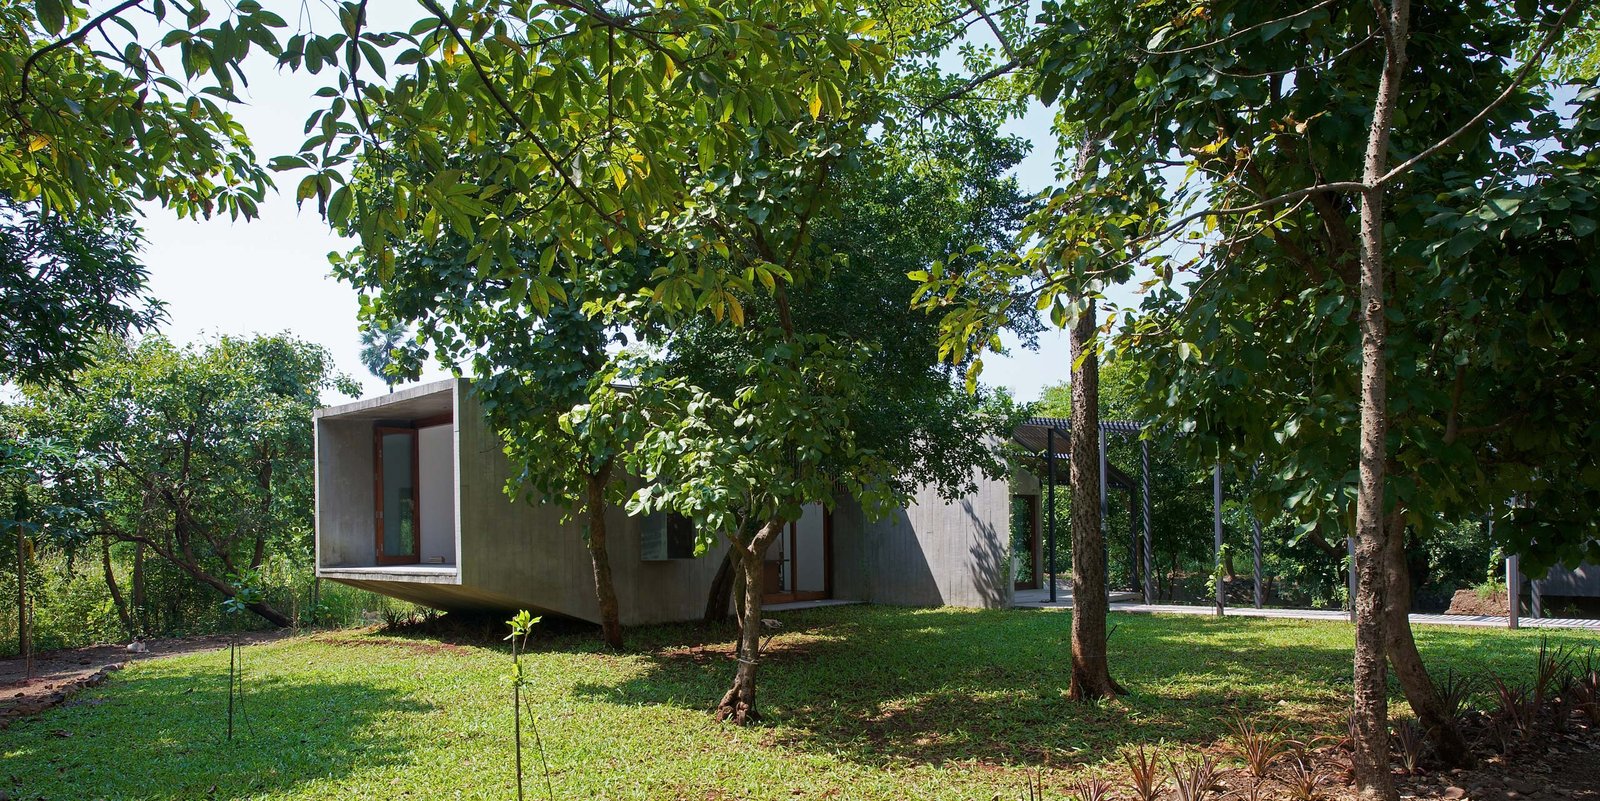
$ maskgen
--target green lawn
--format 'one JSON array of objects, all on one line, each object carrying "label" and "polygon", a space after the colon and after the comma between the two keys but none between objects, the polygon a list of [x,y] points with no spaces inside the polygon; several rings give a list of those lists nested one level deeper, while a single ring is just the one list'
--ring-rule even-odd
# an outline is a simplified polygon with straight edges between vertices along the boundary
[{"label": "green lawn", "polygon": [[[759,693],[767,724],[743,730],[717,725],[706,712],[729,678],[728,629],[707,634],[694,625],[630,631],[636,654],[599,654],[591,636],[545,638],[529,656],[557,798],[956,799],[1023,798],[1025,778],[1044,766],[1046,786],[1061,787],[1074,770],[1104,764],[1124,743],[1161,741],[1205,748],[1224,736],[1228,711],[1236,706],[1278,718],[1303,731],[1334,732],[1350,681],[1351,628],[1333,623],[1114,615],[1110,654],[1115,675],[1133,691],[1120,705],[1082,707],[1065,699],[1068,616],[1062,612],[838,607],[782,615],[787,632],[772,642]],[[508,653],[500,649],[346,631],[290,639],[246,650],[246,724],[231,744],[224,740],[227,651],[135,664],[75,703],[0,732],[0,787],[16,799],[514,799],[509,771]],[[1417,631],[1431,666],[1495,672],[1526,680],[1538,647],[1539,633],[1450,628]],[[1594,635],[1550,634],[1551,641],[1589,647]]]}]

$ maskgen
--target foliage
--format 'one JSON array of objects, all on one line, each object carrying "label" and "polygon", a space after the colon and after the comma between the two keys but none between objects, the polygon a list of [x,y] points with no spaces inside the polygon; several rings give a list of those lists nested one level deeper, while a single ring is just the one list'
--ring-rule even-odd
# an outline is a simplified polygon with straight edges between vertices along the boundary
[{"label": "foliage", "polygon": [[1254,718],[1236,710],[1229,724],[1233,732],[1235,752],[1243,759],[1251,775],[1259,779],[1267,776],[1273,765],[1287,750],[1281,729],[1275,724],[1258,724]]},{"label": "foliage", "polygon": [[1159,769],[1160,750],[1159,746],[1147,752],[1145,744],[1141,743],[1135,747],[1123,749],[1122,755],[1130,778],[1129,786],[1133,791],[1136,801],[1157,801],[1166,783]]},{"label": "foliage", "polygon": [[[335,65],[336,84],[322,90],[331,102],[308,122],[314,133],[297,155],[275,160],[278,169],[305,170],[297,194],[302,201],[314,197],[335,226],[361,236],[364,257],[387,267],[395,258],[389,236],[412,227],[427,248],[451,232],[471,240],[466,259],[485,273],[502,275],[541,311],[561,295],[555,272],[573,277],[600,261],[624,259],[647,247],[661,259],[649,298],[666,308],[742,317],[735,293],[789,282],[793,251],[804,246],[807,224],[835,161],[860,141],[880,105],[868,88],[885,74],[888,53],[867,16],[855,8],[786,3],[630,5],[619,11],[585,3],[515,3],[481,0],[445,7],[430,1],[409,31],[370,32],[360,3],[340,5],[345,31],[330,37],[296,35],[285,45],[286,64]],[[385,197],[358,201],[343,172],[360,158]],[[533,244],[540,248],[536,261],[514,259],[512,249]]]},{"label": "foliage", "polygon": [[276,31],[287,26],[282,18],[253,1],[229,4],[215,18],[204,2],[120,2],[102,9],[77,0],[40,0],[0,4],[0,195],[21,202],[37,201],[50,212],[68,213],[82,220],[104,220],[133,212],[137,203],[151,200],[187,218],[224,212],[233,217],[253,217],[270,181],[240,127],[224,107],[241,101],[235,90],[248,82],[241,65],[252,52],[281,53]]},{"label": "foliage", "polygon": [[76,450],[100,460],[92,474],[72,488],[83,504],[93,504],[94,514],[80,525],[80,534],[143,546],[194,581],[207,586],[240,603],[279,626],[290,620],[249,588],[272,555],[307,555],[312,527],[311,414],[326,389],[354,392],[349,381],[333,373],[330,356],[319,347],[280,335],[250,339],[223,338],[206,345],[180,348],[157,336],[134,343],[104,342],[95,365],[74,377],[81,391],[68,395],[29,390],[22,415],[32,430],[53,431]]},{"label": "foliage", "polygon": [[[1121,700],[1126,712],[1075,704],[1063,697],[1059,670],[1064,612],[852,607],[783,614],[786,625],[767,650],[787,675],[764,690],[770,725],[751,731],[718,726],[704,714],[704,699],[723,686],[729,649],[724,631],[702,635],[696,626],[643,627],[631,633],[635,652],[606,653],[590,633],[537,633],[535,646],[523,653],[527,689],[540,703],[556,798],[657,798],[664,792],[689,796],[761,787],[809,798],[834,794],[873,801],[912,797],[951,801],[1017,796],[1025,777],[1042,771],[1048,798],[1061,798],[1079,770],[1102,772],[1120,763],[1123,749],[1165,741],[1209,750],[1229,735],[1217,711],[1237,703],[1302,738],[1334,727],[1347,703],[1351,629],[1341,623],[1117,615],[1118,634],[1110,641],[1120,673],[1142,690]],[[134,663],[76,703],[6,729],[7,769],[0,790],[73,798],[89,788],[102,797],[192,798],[218,786],[217,796],[274,800],[367,798],[374,787],[423,799],[458,792],[465,799],[504,799],[515,795],[505,766],[512,758],[505,646],[358,631],[322,633],[250,648],[249,708],[255,732],[249,749],[226,748],[217,725],[227,654],[215,652]],[[1424,626],[1417,631],[1426,654],[1477,674],[1526,677],[1538,645],[1537,633]],[[1587,635],[1563,632],[1553,641],[1582,643]]]},{"label": "foliage", "polygon": [[145,293],[147,272],[136,256],[142,242],[130,217],[121,214],[83,222],[45,213],[37,202],[14,202],[0,192],[0,381],[59,385],[88,365],[96,339],[101,335],[122,336],[152,328],[163,314],[163,306]]}]

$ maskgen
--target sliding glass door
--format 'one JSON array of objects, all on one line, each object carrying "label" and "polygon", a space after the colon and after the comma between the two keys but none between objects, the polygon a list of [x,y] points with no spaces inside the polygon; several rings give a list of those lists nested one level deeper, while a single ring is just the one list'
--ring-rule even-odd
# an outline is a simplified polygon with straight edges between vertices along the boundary
[{"label": "sliding glass door", "polygon": [[416,563],[420,561],[418,496],[419,480],[417,434],[415,429],[378,426],[375,430],[376,548],[378,564],[399,564]]}]

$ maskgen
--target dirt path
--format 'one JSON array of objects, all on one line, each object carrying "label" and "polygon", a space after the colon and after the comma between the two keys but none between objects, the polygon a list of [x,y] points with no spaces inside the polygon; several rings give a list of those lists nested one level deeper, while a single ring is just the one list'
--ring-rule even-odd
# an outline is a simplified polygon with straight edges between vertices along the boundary
[{"label": "dirt path", "polygon": [[[130,661],[166,657],[225,648],[233,635],[219,634],[193,637],[145,640],[146,651],[132,652],[122,645],[105,645],[46,652],[34,656],[32,667],[32,677],[28,679],[28,668],[23,659],[0,660],[0,729],[17,717],[34,714],[64,701],[74,692],[101,682],[110,671],[117,670]],[[248,632],[237,635],[241,643],[253,644],[278,640],[292,633],[288,630],[261,632]]]}]

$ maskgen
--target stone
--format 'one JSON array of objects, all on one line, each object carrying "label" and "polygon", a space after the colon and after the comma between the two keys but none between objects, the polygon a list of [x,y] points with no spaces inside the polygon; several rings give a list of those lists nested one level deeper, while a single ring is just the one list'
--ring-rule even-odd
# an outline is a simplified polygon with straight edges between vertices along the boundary
[{"label": "stone", "polygon": [[1462,787],[1452,785],[1446,788],[1441,795],[1442,798],[1453,801],[1464,798],[1468,792]]}]

